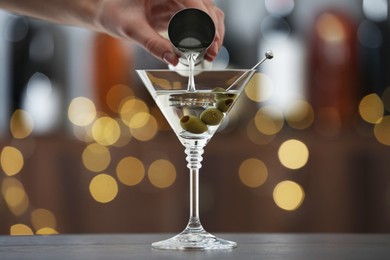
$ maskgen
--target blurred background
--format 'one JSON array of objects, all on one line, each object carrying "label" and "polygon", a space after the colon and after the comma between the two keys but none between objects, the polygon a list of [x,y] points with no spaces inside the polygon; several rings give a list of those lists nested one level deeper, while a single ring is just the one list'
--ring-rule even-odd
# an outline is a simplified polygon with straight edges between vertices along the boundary
[{"label": "blurred background", "polygon": [[[385,0],[339,0],[319,1],[269,0],[221,0],[215,2],[225,11],[226,33],[224,48],[212,68],[250,68],[263,57],[266,50],[273,50],[276,58],[263,64],[250,83],[228,121],[206,147],[200,178],[200,213],[203,226],[210,232],[390,232],[390,38],[389,2]],[[135,69],[162,68],[166,66],[132,43],[80,29],[56,25],[0,12],[0,233],[5,235],[69,233],[158,232],[180,232],[188,222],[188,177],[183,147],[176,138],[135,73]]]}]

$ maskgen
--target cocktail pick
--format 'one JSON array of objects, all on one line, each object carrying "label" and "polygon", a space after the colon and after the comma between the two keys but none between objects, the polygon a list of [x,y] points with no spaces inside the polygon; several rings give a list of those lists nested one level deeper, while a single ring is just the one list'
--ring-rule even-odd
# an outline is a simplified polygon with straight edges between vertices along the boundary
[{"label": "cocktail pick", "polygon": [[272,59],[274,56],[273,52],[269,50],[265,52],[265,57],[252,67],[251,69],[247,71],[243,74],[236,80],[235,80],[231,86],[226,89],[227,92],[230,88],[231,88],[238,82],[243,78],[245,77],[247,73],[255,71],[262,63],[268,59]]}]

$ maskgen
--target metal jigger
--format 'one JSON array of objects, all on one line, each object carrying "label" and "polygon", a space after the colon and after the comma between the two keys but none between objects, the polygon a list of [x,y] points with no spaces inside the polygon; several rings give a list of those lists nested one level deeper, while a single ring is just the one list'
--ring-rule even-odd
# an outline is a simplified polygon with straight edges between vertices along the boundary
[{"label": "metal jigger", "polygon": [[214,40],[215,36],[215,26],[213,21],[207,13],[201,10],[193,8],[186,9],[183,9],[176,13],[171,19],[168,25],[168,35],[174,50],[179,56],[179,65],[174,69],[179,69],[178,67],[184,69],[188,69],[188,55],[191,53],[199,53],[195,61],[195,67],[205,68],[201,65],[204,63],[204,55]]}]

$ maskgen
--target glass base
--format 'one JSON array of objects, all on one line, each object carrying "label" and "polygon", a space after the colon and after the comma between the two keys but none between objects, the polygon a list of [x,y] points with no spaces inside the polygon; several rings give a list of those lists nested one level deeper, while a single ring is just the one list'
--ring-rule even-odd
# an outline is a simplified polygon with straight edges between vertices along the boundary
[{"label": "glass base", "polygon": [[231,241],[225,240],[217,237],[205,231],[197,232],[193,232],[183,231],[183,232],[169,239],[157,242],[152,243],[152,247],[157,249],[180,250],[215,250],[232,249],[236,247],[238,243]]}]

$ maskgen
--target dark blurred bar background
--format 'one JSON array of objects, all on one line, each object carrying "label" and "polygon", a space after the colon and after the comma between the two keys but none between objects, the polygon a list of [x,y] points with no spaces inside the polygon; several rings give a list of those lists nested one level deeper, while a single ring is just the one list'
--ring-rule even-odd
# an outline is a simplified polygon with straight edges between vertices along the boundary
[{"label": "dark blurred bar background", "polygon": [[[343,0],[321,1],[267,0],[221,0],[215,2],[225,11],[226,33],[224,47],[213,68],[250,68],[263,57],[266,50],[273,50],[276,58],[263,64],[240,99],[239,104],[221,130],[206,147],[201,175],[201,218],[206,230],[217,232],[390,232],[390,38],[389,2],[385,0]],[[188,178],[184,150],[135,74],[135,69],[166,68],[166,66],[132,43],[81,29],[51,24],[0,11],[0,234],[110,233],[117,232],[179,232],[188,222]]]}]

